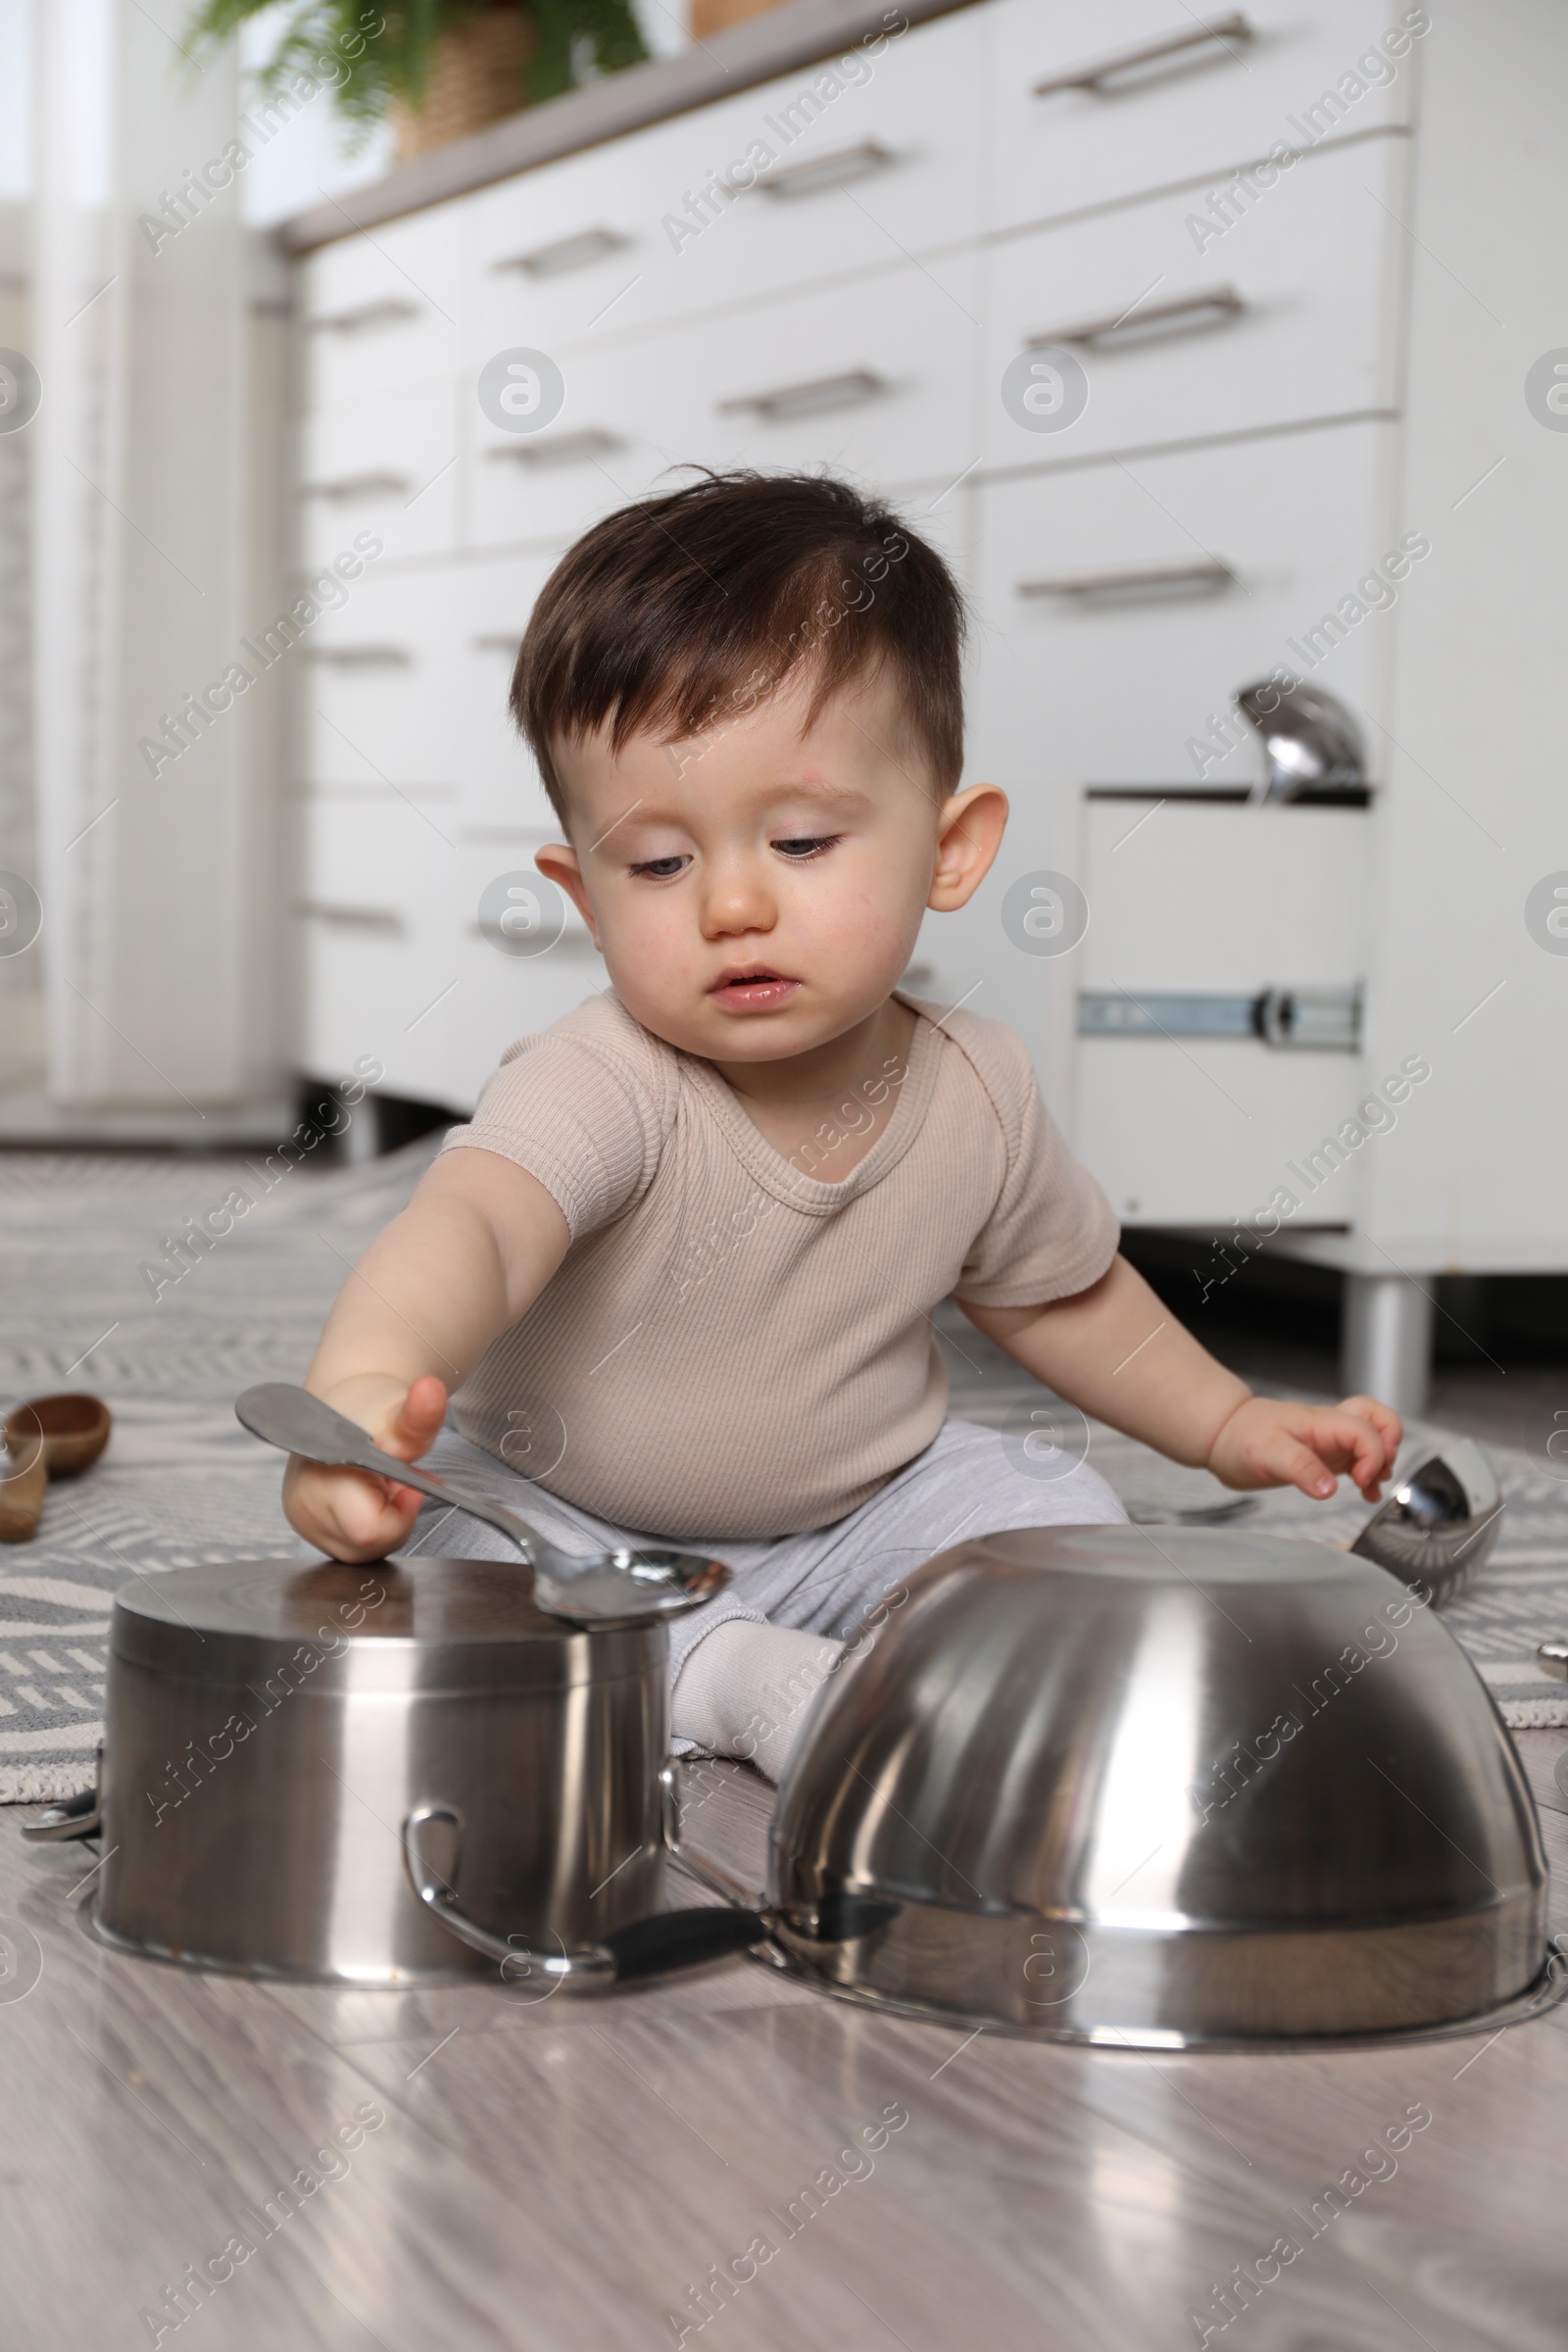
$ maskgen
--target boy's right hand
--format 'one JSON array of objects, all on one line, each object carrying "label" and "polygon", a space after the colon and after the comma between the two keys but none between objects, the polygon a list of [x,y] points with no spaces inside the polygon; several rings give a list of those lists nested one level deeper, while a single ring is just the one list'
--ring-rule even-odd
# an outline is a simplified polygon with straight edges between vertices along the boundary
[{"label": "boy's right hand", "polygon": [[[286,1517],[299,1534],[331,1557],[350,1563],[373,1562],[397,1548],[407,1538],[424,1498],[418,1491],[374,1474],[347,1468],[328,1468],[291,1455],[284,1477],[283,1501]],[[438,1377],[425,1374],[407,1387],[389,1376],[361,1376],[321,1392],[324,1401],[366,1430],[382,1451],[412,1462],[425,1452],[442,1427],[447,1407],[447,1389]]]}]

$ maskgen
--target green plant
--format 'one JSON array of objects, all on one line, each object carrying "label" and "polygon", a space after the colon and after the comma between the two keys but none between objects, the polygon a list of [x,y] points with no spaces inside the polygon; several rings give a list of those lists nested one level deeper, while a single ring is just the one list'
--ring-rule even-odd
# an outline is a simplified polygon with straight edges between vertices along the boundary
[{"label": "green plant", "polygon": [[[416,0],[384,10],[357,0],[298,0],[260,77],[265,88],[274,91],[299,74],[333,82],[339,111],[364,132],[399,102],[417,108],[426,88],[437,42],[442,32],[508,0]],[[517,0],[535,25],[536,43],[527,70],[527,96],[533,103],[558,95],[581,83],[642,61],[648,54],[627,0]],[[213,45],[275,4],[273,0],[205,0],[192,21],[190,34],[201,45]]]}]

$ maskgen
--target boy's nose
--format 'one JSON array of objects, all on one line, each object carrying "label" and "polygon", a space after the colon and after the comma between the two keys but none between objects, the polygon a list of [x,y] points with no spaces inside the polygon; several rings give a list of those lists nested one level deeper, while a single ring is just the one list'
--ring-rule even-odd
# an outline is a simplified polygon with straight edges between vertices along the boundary
[{"label": "boy's nose", "polygon": [[764,873],[749,861],[710,869],[703,894],[701,915],[704,937],[714,938],[770,930],[776,921],[776,904]]}]

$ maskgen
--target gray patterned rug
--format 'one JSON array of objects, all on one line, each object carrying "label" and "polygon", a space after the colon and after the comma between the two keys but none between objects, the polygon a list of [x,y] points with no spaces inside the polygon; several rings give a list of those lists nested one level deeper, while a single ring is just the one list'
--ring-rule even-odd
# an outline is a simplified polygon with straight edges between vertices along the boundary
[{"label": "gray patterned rug", "polygon": [[[124,1580],[172,1566],[286,1553],[295,1544],[278,1507],[278,1461],[233,1421],[232,1398],[253,1381],[300,1378],[325,1311],[355,1255],[400,1206],[434,1150],[435,1138],[368,1166],[320,1173],[307,1165],[277,1175],[244,1160],[7,1152],[0,1155],[0,1408],[59,1387],[88,1388],[108,1398],[117,1419],[109,1453],[85,1478],[53,1486],[35,1541],[0,1550],[0,1801],[42,1801],[86,1784],[99,1733],[109,1598]],[[1568,1686],[1549,1682],[1533,1663],[1537,1642],[1568,1631],[1568,1494],[1520,1452],[1490,1446],[1509,1503],[1498,1551],[1446,1620],[1475,1659],[1513,1725],[1568,1725]],[[1041,1394],[951,1309],[939,1317],[958,1412],[999,1426]],[[1135,1443],[1096,1428],[1090,1457],[1124,1497],[1200,1501],[1220,1494],[1206,1474],[1176,1469]],[[1269,1495],[1250,1524],[1346,1544],[1366,1516],[1363,1505]],[[175,1281],[165,1247],[186,1221],[219,1210],[236,1186],[255,1203]]]}]

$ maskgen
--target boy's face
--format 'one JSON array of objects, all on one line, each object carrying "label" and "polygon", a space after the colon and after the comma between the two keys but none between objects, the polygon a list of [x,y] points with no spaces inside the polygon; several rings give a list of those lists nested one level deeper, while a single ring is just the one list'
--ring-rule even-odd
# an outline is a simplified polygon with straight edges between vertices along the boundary
[{"label": "boy's face", "polygon": [[884,1004],[908,962],[925,907],[961,906],[990,867],[1006,815],[1004,797],[984,785],[941,801],[900,729],[900,701],[891,680],[872,678],[832,697],[803,734],[810,683],[793,679],[776,698],[675,746],[638,735],[613,757],[603,735],[558,752],[575,846],[542,850],[537,864],[570,894],[588,921],[620,1000],[645,1027],[678,1049],[716,1062],[762,1062],[803,1054],[862,1023]]}]

